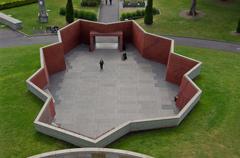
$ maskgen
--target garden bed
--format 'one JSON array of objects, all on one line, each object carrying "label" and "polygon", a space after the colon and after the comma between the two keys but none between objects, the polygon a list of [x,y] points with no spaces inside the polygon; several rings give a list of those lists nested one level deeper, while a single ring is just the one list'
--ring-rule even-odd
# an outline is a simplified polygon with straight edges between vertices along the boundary
[{"label": "garden bed", "polygon": [[145,7],[146,5],[146,4],[145,0],[123,0],[123,8],[130,7]]}]

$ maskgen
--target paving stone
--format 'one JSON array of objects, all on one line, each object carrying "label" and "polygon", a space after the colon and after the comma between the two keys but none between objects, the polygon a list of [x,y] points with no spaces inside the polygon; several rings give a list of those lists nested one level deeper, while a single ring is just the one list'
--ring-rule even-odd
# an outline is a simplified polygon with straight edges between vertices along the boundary
[{"label": "paving stone", "polygon": [[[172,115],[176,115],[175,103],[173,100],[178,91],[178,86],[172,84],[165,81],[165,69],[166,67],[143,58],[138,53],[134,47],[130,46],[127,47],[127,51],[128,57],[127,61],[121,61],[121,54],[116,50],[97,50],[91,54],[85,45],[72,50],[65,58],[68,65],[66,71],[58,73],[50,77],[50,81],[49,90],[56,101],[55,106],[57,114],[55,120],[61,127],[77,133],[79,133],[91,138],[95,138],[118,126],[127,121],[160,117]],[[101,57],[105,62],[103,71],[99,71],[99,61]]]}]

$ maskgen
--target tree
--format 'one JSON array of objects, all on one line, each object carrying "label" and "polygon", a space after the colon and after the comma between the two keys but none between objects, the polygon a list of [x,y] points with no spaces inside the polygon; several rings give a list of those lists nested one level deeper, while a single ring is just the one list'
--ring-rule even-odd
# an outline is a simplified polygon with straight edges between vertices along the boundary
[{"label": "tree", "polygon": [[191,9],[190,7],[189,15],[194,16],[198,15],[197,14],[196,10],[197,0],[192,0]]},{"label": "tree", "polygon": [[67,23],[72,23],[74,20],[74,11],[73,7],[72,0],[68,0],[66,6],[66,19]]},{"label": "tree", "polygon": [[240,20],[239,18],[238,25],[236,31],[238,33],[240,33]]},{"label": "tree", "polygon": [[148,0],[147,3],[146,9],[145,10],[144,23],[147,25],[151,25],[153,22],[153,0]]}]

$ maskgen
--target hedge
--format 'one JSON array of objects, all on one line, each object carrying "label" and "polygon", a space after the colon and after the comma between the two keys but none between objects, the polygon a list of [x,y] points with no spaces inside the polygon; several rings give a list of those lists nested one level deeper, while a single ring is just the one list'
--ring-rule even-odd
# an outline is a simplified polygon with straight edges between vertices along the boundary
[{"label": "hedge", "polygon": [[145,7],[145,1],[143,0],[124,0],[123,3],[123,7]]},{"label": "hedge", "polygon": [[99,5],[101,1],[102,0],[82,0],[81,5],[81,6],[86,7],[95,7]]},{"label": "hedge", "polygon": [[240,19],[239,19],[236,31],[238,33],[240,33]]},{"label": "hedge", "polygon": [[74,10],[72,0],[67,0],[66,9],[66,19],[67,23],[72,23],[74,20]]},{"label": "hedge", "polygon": [[147,5],[145,10],[144,23],[147,25],[151,25],[153,22],[153,0],[147,0]]},{"label": "hedge", "polygon": [[30,4],[35,3],[39,2],[37,1],[39,0],[15,0],[17,1],[2,3],[0,5],[0,10],[12,8],[21,6]]},{"label": "hedge", "polygon": [[[145,10],[138,10],[134,12],[130,12],[122,13],[120,19],[122,21],[126,20],[124,19],[133,20],[143,18],[145,14]],[[160,14],[160,10],[155,8],[153,8],[153,15],[155,15]]]},{"label": "hedge", "polygon": [[[74,9],[74,17],[80,19],[84,19],[93,21],[97,21],[97,17],[96,13],[89,11],[80,10]],[[66,14],[66,9],[64,8],[60,8],[59,13],[60,15],[65,16]]]}]

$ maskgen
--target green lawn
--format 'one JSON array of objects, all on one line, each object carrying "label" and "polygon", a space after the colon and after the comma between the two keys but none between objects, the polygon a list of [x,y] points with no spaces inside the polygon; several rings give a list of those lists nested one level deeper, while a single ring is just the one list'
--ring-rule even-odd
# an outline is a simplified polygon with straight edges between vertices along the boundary
[{"label": "green lawn", "polygon": [[[240,61],[240,54],[188,47],[177,47],[177,52],[196,59],[202,61],[203,65],[201,75],[195,80],[203,91],[202,97],[199,103],[195,108],[179,127],[175,128],[154,130],[155,131],[140,132],[128,135],[110,145],[109,147],[130,150],[148,154],[158,158],[163,158],[176,157],[180,158],[191,157],[199,158],[208,157],[227,157],[236,158],[240,157],[240,126],[239,122],[240,116]],[[33,126],[33,122],[43,103],[27,90],[25,80],[34,72],[39,68],[39,45],[11,48],[0,48],[0,129],[0,158],[7,158],[16,157],[20,158],[52,150],[68,148],[73,146],[36,132]]]},{"label": "green lawn", "polygon": [[[59,9],[66,6],[66,0],[47,0],[45,1],[49,16],[49,22],[46,24],[42,24],[38,22],[38,5],[37,3],[10,9],[4,10],[1,11],[7,14],[12,15],[12,17],[16,18],[22,21],[23,21],[23,27],[22,31],[28,34],[32,34],[40,32],[38,31],[40,30],[45,29],[46,26],[50,26],[55,25],[62,27],[62,26],[66,25],[66,23],[65,16],[60,16],[59,13]],[[80,0],[73,0],[74,8],[88,10],[97,13],[98,11],[98,7],[90,7],[92,8],[86,7],[81,7],[80,4]]]},{"label": "green lawn", "polygon": [[188,10],[191,4],[191,0],[154,0],[154,7],[161,9],[161,15],[154,16],[154,24],[148,27],[143,24],[143,20],[137,20],[147,30],[154,33],[168,35],[184,36],[191,37],[217,40],[226,41],[240,42],[240,36],[235,36],[230,34],[230,32],[236,30],[237,23],[240,16],[240,0],[229,0],[229,3],[224,3],[219,0],[197,0],[197,8],[207,14],[202,18],[195,20],[187,20],[179,16],[179,13],[183,10]]},{"label": "green lawn", "polygon": [[17,0],[0,0],[0,4],[3,3],[9,2],[13,2]]}]

